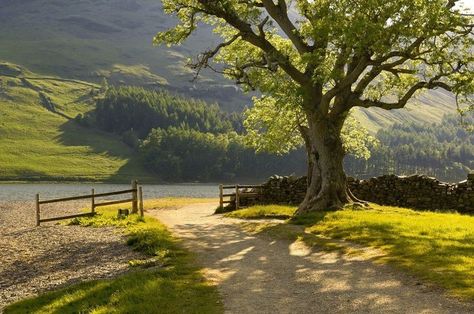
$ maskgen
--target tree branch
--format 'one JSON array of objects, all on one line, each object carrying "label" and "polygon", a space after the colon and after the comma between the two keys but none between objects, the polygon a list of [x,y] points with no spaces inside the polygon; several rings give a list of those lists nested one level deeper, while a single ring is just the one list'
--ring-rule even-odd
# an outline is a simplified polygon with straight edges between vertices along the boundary
[{"label": "tree branch", "polygon": [[202,69],[210,67],[209,66],[209,60],[213,58],[222,48],[229,46],[237,40],[241,35],[239,32],[238,34],[234,35],[231,39],[218,45],[217,47],[212,50],[209,50],[204,52],[197,57],[197,62],[189,65],[190,68],[196,71],[192,81],[195,81],[199,75]]},{"label": "tree branch", "polygon": [[205,9],[203,12],[207,11],[206,14],[211,14],[226,21],[229,24],[240,32],[242,39],[264,51],[275,60],[282,69],[295,81],[302,85],[306,84],[312,79],[300,71],[290,62],[289,57],[280,51],[274,46],[264,37],[254,32],[251,25],[243,20],[233,11],[227,11],[218,7],[219,2],[212,0],[197,0]]},{"label": "tree branch", "polygon": [[278,0],[278,5],[274,4],[273,0],[262,0],[262,4],[270,15],[278,24],[286,35],[291,41],[300,54],[308,53],[312,51],[312,47],[306,44],[304,40],[298,30],[289,18],[287,10],[287,5],[285,0]]},{"label": "tree branch", "polygon": [[376,107],[381,108],[386,110],[399,109],[404,108],[408,102],[413,96],[416,92],[422,89],[429,89],[442,88],[448,91],[452,91],[452,87],[446,83],[439,81],[430,80],[429,82],[423,81],[424,82],[419,82],[411,87],[402,97],[398,102],[389,103],[378,100],[373,100],[367,99],[361,100],[356,94],[352,99],[353,106],[356,106],[365,108]]},{"label": "tree branch", "polygon": [[350,87],[357,81],[360,76],[368,66],[370,59],[370,55],[364,53],[359,56],[354,56],[352,61],[348,67],[346,76],[324,95],[322,101],[325,111],[329,110],[329,105],[332,99],[337,95],[345,91],[350,91]]}]

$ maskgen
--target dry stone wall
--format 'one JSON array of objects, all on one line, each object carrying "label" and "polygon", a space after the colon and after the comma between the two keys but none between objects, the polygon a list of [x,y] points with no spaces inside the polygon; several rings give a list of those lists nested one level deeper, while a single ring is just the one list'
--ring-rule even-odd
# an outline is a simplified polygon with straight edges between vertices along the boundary
[{"label": "dry stone wall", "polygon": [[380,204],[396,206],[435,210],[438,209],[454,209],[460,212],[470,213],[474,213],[474,174],[469,174],[467,180],[457,183],[446,183],[430,177],[417,175],[404,177],[389,175],[365,180],[349,179],[349,185],[354,194],[359,198]]},{"label": "dry stone wall", "polygon": [[[403,176],[389,175],[363,180],[348,177],[348,183],[353,194],[363,200],[384,205],[407,207],[418,209],[441,210],[456,210],[462,213],[469,213],[474,214],[474,173],[468,175],[468,179],[458,183],[445,183],[434,178],[421,175]],[[262,204],[298,204],[303,200],[307,185],[305,176],[301,178],[273,176],[259,189],[259,195],[253,199],[241,199],[240,204],[246,206],[257,203]]]}]

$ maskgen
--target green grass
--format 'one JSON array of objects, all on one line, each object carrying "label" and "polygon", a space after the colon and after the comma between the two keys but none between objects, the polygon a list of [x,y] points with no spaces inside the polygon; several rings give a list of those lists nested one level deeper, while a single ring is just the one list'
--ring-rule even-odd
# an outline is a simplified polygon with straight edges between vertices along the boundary
[{"label": "green grass", "polygon": [[[147,260],[130,261],[131,265],[143,267],[134,267],[132,271],[115,279],[94,281],[82,283],[60,290],[43,294],[37,297],[21,301],[6,308],[4,313],[222,313],[223,310],[216,287],[206,282],[195,263],[194,257],[186,250],[181,245],[159,221],[153,218],[147,217],[143,219],[136,215],[131,215],[124,219],[117,219],[116,214],[117,205],[98,210],[99,214],[92,218],[75,219],[71,223],[92,227],[114,226],[123,228],[128,238],[127,243],[137,250],[151,257]],[[180,205],[169,199],[164,202],[157,201],[149,202],[148,206],[164,207]],[[187,203],[193,200],[187,199],[180,203]]]},{"label": "green grass", "polygon": [[[49,111],[41,106],[38,91],[45,93],[57,106],[57,111],[69,117],[92,110],[93,99],[88,95],[93,85],[79,82],[66,82],[42,78],[28,80],[32,87],[23,85],[19,78],[6,77],[0,74],[0,129],[0,179],[22,179],[102,181],[128,181],[133,177],[149,177],[136,160],[134,152],[116,137],[96,130],[82,127],[62,116]],[[36,76],[24,70],[26,75],[35,78]]]},{"label": "green grass", "polygon": [[225,216],[233,218],[250,219],[261,219],[265,218],[286,219],[291,217],[295,213],[296,208],[287,206],[274,205],[270,206],[260,205],[256,205],[258,206],[254,206],[227,213]]},{"label": "green grass", "polygon": [[[375,205],[371,205],[371,209],[363,210],[353,210],[349,209],[333,212],[321,212],[291,219],[288,224],[259,227],[261,232],[268,228],[267,234],[279,234],[292,232],[289,236],[294,240],[297,236],[294,228],[289,229],[287,225],[304,225],[297,232],[301,238],[304,233],[326,238],[341,239],[380,249],[385,254],[377,258],[377,262],[387,262],[410,272],[423,279],[444,287],[454,295],[468,299],[474,299],[474,217],[452,213],[420,212],[409,209]],[[260,218],[266,215],[285,215],[295,211],[296,207],[284,206],[258,206],[237,211],[232,214],[233,217],[246,218]]]}]

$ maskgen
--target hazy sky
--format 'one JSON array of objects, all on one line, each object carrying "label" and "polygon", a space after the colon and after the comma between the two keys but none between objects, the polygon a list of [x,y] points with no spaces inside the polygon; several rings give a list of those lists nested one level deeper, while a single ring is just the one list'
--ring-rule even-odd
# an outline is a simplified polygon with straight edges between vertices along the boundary
[{"label": "hazy sky", "polygon": [[471,12],[473,12],[474,14],[474,0],[463,0],[464,6],[470,8]]}]

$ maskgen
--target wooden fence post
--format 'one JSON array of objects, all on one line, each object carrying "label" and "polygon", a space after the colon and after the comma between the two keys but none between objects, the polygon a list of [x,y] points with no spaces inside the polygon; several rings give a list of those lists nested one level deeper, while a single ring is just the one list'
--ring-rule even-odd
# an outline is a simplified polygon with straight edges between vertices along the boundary
[{"label": "wooden fence post", "polygon": [[220,208],[223,208],[223,186],[221,183],[219,186],[219,193],[220,201],[219,205],[220,203]]},{"label": "wooden fence post", "polygon": [[137,194],[138,196],[137,190],[138,184],[137,180],[132,180],[132,189],[134,190],[132,193],[132,213],[138,213],[138,199]]},{"label": "wooden fence post", "polygon": [[92,189],[91,192],[91,213],[94,214],[95,212],[95,189]]},{"label": "wooden fence post", "polygon": [[144,212],[143,195],[143,190],[141,185],[139,188],[139,202],[140,216],[143,217],[144,217]]},{"label": "wooden fence post", "polygon": [[239,185],[236,185],[235,190],[236,190],[235,193],[235,209],[238,210],[240,205],[239,194]]},{"label": "wooden fence post", "polygon": [[36,226],[40,226],[40,209],[39,198],[39,194],[36,194],[36,203],[35,201],[36,205]]}]

